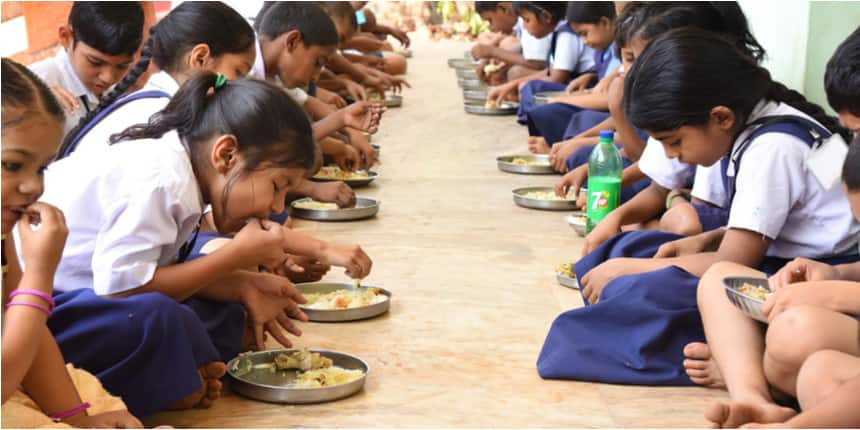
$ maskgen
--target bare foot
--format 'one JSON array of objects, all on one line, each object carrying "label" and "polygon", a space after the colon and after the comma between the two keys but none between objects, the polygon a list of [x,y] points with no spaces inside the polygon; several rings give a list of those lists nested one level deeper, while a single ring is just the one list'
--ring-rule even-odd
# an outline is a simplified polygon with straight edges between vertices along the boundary
[{"label": "bare foot", "polygon": [[174,403],[167,408],[171,410],[181,410],[190,409],[194,407],[207,407],[211,406],[212,402],[220,396],[222,385],[220,379],[226,372],[226,365],[222,362],[212,362],[198,369],[198,373],[201,381],[201,388],[184,398]]},{"label": "bare foot", "polygon": [[749,423],[769,424],[770,423],[780,423],[784,422],[798,413],[794,409],[782,407],[772,403],[754,404],[750,403],[728,402],[723,402],[710,405],[705,412],[705,418],[713,424],[714,428],[736,428]]},{"label": "bare foot", "polygon": [[725,388],[726,386],[716,361],[712,357],[710,350],[707,344],[698,342],[694,342],[686,345],[683,351],[685,358],[683,364],[687,374],[695,384],[704,386],[710,388]]},{"label": "bare foot", "polygon": [[546,141],[543,137],[539,136],[530,136],[528,139],[528,147],[530,152],[537,154],[547,154],[550,152],[550,148]]}]

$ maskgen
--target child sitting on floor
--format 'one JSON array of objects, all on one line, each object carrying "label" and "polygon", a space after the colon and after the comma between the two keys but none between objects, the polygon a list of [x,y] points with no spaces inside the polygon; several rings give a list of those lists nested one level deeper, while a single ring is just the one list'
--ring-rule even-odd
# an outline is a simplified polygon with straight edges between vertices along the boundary
[{"label": "child sitting on floor", "polygon": [[[696,384],[714,387],[728,387],[733,402],[715,404],[706,411],[707,419],[720,427],[735,427],[750,423],[772,423],[780,427],[855,427],[860,425],[860,416],[853,405],[860,382],[860,263],[831,265],[797,257],[769,279],[772,295],[764,302],[763,311],[770,324],[765,331],[728,302],[722,291],[722,279],[726,276],[764,277],[762,273],[730,263],[712,265],[699,284],[699,301],[708,343],[690,343],[684,350],[687,373]],[[828,99],[845,126],[859,125],[853,112],[860,112],[860,98],[855,98],[860,68],[860,30],[856,30],[836,51],[826,67],[825,82]],[[855,218],[860,221],[860,140],[855,138],[849,149],[842,168],[842,184]],[[768,385],[798,399],[802,413],[795,416],[795,411],[774,404]]]},{"label": "child sitting on floor", "polygon": [[139,2],[94,2],[80,1],[73,4],[66,25],[59,27],[59,39],[62,47],[55,56],[35,63],[29,66],[52,90],[60,103],[67,112],[64,133],[68,132],[77,125],[80,119],[96,108],[104,94],[121,79],[133,62],[134,56],[141,44],[144,20],[143,10]]},{"label": "child sitting on floor", "polygon": [[[55,207],[37,202],[43,190],[42,172],[53,159],[62,136],[63,110],[44,83],[25,67],[3,57],[2,62],[2,236],[3,316],[2,359],[2,415],[4,427],[96,427],[119,428],[142,427],[141,423],[127,411],[123,401],[109,394],[91,374],[64,364],[64,359],[46,324],[54,306],[52,295],[54,274],[61,257],[68,230],[62,212]],[[21,259],[26,267],[22,272],[11,233],[16,224],[20,226]]]},{"label": "child sitting on floor", "polygon": [[543,91],[562,91],[571,80],[584,74],[593,73],[595,64],[592,49],[585,45],[563,18],[568,4],[561,2],[514,2],[514,9],[523,20],[523,28],[536,38],[551,37],[551,44],[546,61],[544,70],[508,82],[492,89],[488,94],[487,100],[497,104],[507,99],[519,98],[518,121],[522,124],[526,124],[526,113],[534,108],[534,95]]},{"label": "child sitting on floor", "polygon": [[[513,11],[513,2],[477,1],[475,5],[475,10],[484,20],[489,22],[492,31],[498,34],[492,41],[476,43],[471,50],[472,56],[480,61],[476,70],[479,78],[491,85],[497,85],[531,74],[544,68],[551,41],[551,34],[539,39],[534,37],[527,31],[523,31],[522,19]],[[485,67],[492,64],[499,69],[491,72],[485,71]]]}]

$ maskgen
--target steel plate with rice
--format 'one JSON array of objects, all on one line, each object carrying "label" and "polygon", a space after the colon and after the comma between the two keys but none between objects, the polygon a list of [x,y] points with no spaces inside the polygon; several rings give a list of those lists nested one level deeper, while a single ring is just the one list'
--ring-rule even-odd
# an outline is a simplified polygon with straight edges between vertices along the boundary
[{"label": "steel plate with rice", "polygon": [[573,263],[566,263],[561,265],[556,268],[556,279],[560,285],[568,288],[579,289],[580,287],[577,279],[573,271]]},{"label": "steel plate with rice", "polygon": [[464,109],[467,113],[479,115],[509,115],[516,114],[519,105],[515,102],[510,102],[506,101],[497,106],[488,106],[486,101],[464,101]]},{"label": "steel plate with rice", "polygon": [[[299,306],[311,321],[322,322],[340,322],[361,320],[375,317],[385,313],[389,310],[392,292],[381,288],[363,285],[358,287],[351,283],[318,282],[297,284],[296,287],[310,302]],[[331,305],[332,301],[338,301],[338,293],[341,291],[360,294],[360,298],[369,304],[356,307],[337,308]],[[357,305],[348,301],[344,305],[351,306]],[[368,299],[368,295],[374,299]]]},{"label": "steel plate with rice", "polygon": [[306,379],[314,370],[304,372],[298,369],[279,370],[276,364],[276,358],[305,351],[294,349],[290,350],[271,350],[242,354],[227,363],[227,373],[231,382],[231,389],[244,396],[261,401],[277,403],[300,404],[319,403],[337,400],[350,396],[360,391],[363,387],[370,369],[367,363],[359,358],[345,353],[327,350],[309,350],[330,361],[332,371],[336,371],[350,379],[348,382],[326,386],[306,388]]},{"label": "steel plate with rice", "polygon": [[535,105],[541,105],[549,103],[549,100],[552,98],[562,96],[567,94],[563,91],[548,91],[544,92],[535,93],[534,100]]},{"label": "steel plate with rice", "polygon": [[318,182],[326,182],[341,181],[354,188],[366,186],[379,177],[378,173],[371,171],[367,171],[361,170],[353,172],[344,171],[335,166],[323,166],[317,174],[310,179]]},{"label": "steel plate with rice", "polygon": [[556,196],[553,187],[526,187],[512,190],[514,202],[521,207],[544,210],[576,210],[575,200],[563,199]]},{"label": "steel plate with rice", "polygon": [[565,218],[566,223],[574,229],[579,236],[584,237],[586,236],[586,232],[587,216],[584,212],[580,211],[576,211],[576,212],[566,215]]},{"label": "steel plate with rice", "polygon": [[770,294],[770,289],[768,280],[763,278],[741,277],[725,277],[723,282],[728,299],[745,314],[760,322],[767,323],[767,320],[763,314],[762,308],[766,299]]},{"label": "steel plate with rice", "polygon": [[555,173],[549,162],[548,155],[538,154],[529,154],[525,155],[514,155],[497,157],[497,163],[498,169],[505,172],[521,174],[551,174]]},{"label": "steel plate with rice", "polygon": [[298,218],[320,221],[345,221],[360,220],[370,218],[374,216],[378,213],[380,205],[379,201],[371,198],[361,197],[356,197],[356,203],[354,207],[346,208],[339,208],[335,203],[325,203],[317,202],[310,198],[304,198],[291,202],[291,215]]}]

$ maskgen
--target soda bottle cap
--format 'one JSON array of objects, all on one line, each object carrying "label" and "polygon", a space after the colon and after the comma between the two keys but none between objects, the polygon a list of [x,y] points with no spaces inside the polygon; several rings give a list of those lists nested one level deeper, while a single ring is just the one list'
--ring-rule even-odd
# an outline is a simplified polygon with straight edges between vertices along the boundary
[{"label": "soda bottle cap", "polygon": [[601,130],[599,133],[599,139],[603,140],[604,139],[613,140],[614,138],[614,131],[610,130]]}]

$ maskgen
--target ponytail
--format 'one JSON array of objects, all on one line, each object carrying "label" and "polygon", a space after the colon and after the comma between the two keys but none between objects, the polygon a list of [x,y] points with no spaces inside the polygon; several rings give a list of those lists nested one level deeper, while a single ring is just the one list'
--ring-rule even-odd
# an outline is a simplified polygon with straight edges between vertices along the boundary
[{"label": "ponytail", "polygon": [[78,134],[101,112],[116,101],[130,89],[147,70],[151,61],[151,52],[156,25],[150,28],[150,35],[143,47],[141,53],[139,60],[113,88],[108,94],[101,98],[97,106],[88,112],[69,133],[65,137],[57,154],[65,154],[68,148],[73,142]]},{"label": "ponytail", "polygon": [[281,88],[267,82],[251,79],[233,80],[222,84],[216,74],[209,72],[200,72],[183,84],[165,108],[151,117],[147,123],[134,125],[110,137],[112,145],[125,140],[158,139],[174,129],[188,148],[192,162],[201,163],[206,158],[203,147],[212,138],[218,135],[234,135],[245,160],[244,170],[253,170],[265,161],[281,167],[299,167],[309,170],[316,166],[316,146],[313,140],[311,126],[303,110]]}]

